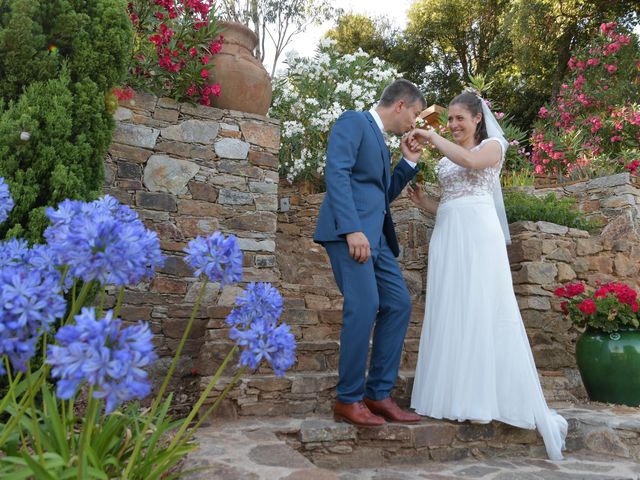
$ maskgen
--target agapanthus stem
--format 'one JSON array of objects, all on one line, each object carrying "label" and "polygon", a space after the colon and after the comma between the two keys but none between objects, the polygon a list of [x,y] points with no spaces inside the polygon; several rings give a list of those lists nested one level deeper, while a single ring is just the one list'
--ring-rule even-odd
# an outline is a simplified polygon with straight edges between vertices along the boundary
[{"label": "agapanthus stem", "polygon": [[[11,373],[11,369],[9,361],[5,355],[4,359],[5,367],[9,382],[9,389],[5,397],[8,401],[10,398],[17,412],[18,406],[17,399],[15,393],[14,385],[17,384],[17,380],[15,382]],[[23,447],[23,448],[27,448],[26,436],[25,438],[22,428],[20,428],[19,431]],[[2,406],[1,404],[0,412],[3,412],[6,404],[3,398]],[[19,372],[17,377],[21,376],[22,372]]]},{"label": "agapanthus stem", "polygon": [[4,412],[7,404],[10,400],[14,399],[14,406],[16,402],[15,395],[14,386],[18,384],[22,376],[22,372],[18,372],[18,374],[14,377],[12,377],[10,367],[9,359],[5,356],[4,358],[5,366],[8,375],[9,383],[8,390],[0,402],[0,412]]},{"label": "agapanthus stem", "polygon": [[[234,345],[232,349],[228,353],[222,363],[217,369],[215,374],[201,394],[198,400],[187,417],[183,421],[181,427],[174,437],[168,448],[169,450],[176,445],[181,440],[182,436],[197,413],[213,388],[221,376],[230,360],[238,349],[238,345]],[[231,385],[236,382],[231,381]]]},{"label": "agapanthus stem", "polygon": [[77,286],[78,280],[74,278],[71,290],[71,310],[75,310],[76,301],[77,295]]},{"label": "agapanthus stem", "polygon": [[63,324],[64,325],[68,324],[78,312],[83,305],[90,290],[94,282],[90,281],[83,284],[77,298],[76,299],[75,292],[75,283],[74,286],[74,292],[72,304],[72,308]]},{"label": "agapanthus stem", "polygon": [[114,318],[118,318],[119,316],[121,306],[123,297],[124,290],[124,286],[121,286],[118,292],[118,294],[117,299],[114,311]]},{"label": "agapanthus stem", "polygon": [[[72,428],[75,421],[74,408],[74,400],[72,399],[66,401],[67,407],[66,405],[67,411],[67,421]],[[70,443],[70,451],[75,451],[76,447],[76,435],[71,434],[69,439]],[[65,401],[63,399],[63,412],[65,407],[64,404]]]},{"label": "agapanthus stem", "polygon": [[68,265],[64,265],[62,268],[60,280],[60,287],[62,290],[66,279],[66,277],[70,268]]},{"label": "agapanthus stem", "polygon": [[128,478],[140,452],[143,442],[151,420],[153,419],[175,369],[182,350],[185,344],[191,329],[194,319],[204,295],[208,281],[205,279],[197,295],[195,303],[189,320],[175,354],[174,355],[168,371],[160,388],[155,398],[149,413],[142,429],[142,433],[138,435],[133,453],[131,455],[126,469],[124,474],[124,478]]},{"label": "agapanthus stem", "polygon": [[27,408],[27,405],[31,402],[45,380],[48,369],[44,368],[39,371],[40,373],[35,385],[31,385],[23,395],[18,406],[16,413],[12,415],[8,422],[5,426],[0,437],[0,446],[4,445],[7,439],[15,427],[20,421]]},{"label": "agapanthus stem", "polygon": [[[44,467],[44,461],[42,445],[40,434],[40,429],[38,423],[38,413],[35,404],[34,400],[34,396],[30,396],[30,401],[29,401],[32,413],[31,418],[35,440],[35,448],[38,454],[40,463]],[[28,387],[30,390],[32,387],[32,382],[31,371],[30,366],[28,366],[26,375]]]},{"label": "agapanthus stem", "polygon": [[106,296],[106,290],[103,285],[101,289],[100,298],[100,302],[98,307],[96,310],[96,316],[100,318],[103,317],[104,308]]},{"label": "agapanthus stem", "polygon": [[93,388],[90,388],[88,395],[89,395],[89,401],[83,427],[80,438],[79,451],[78,455],[79,459],[78,466],[78,478],[80,479],[85,478],[84,473],[87,461],[87,456],[85,452],[86,447],[89,445],[95,422],[95,417],[97,409],[100,402],[93,397]]},{"label": "agapanthus stem", "polygon": [[[177,447],[178,448],[186,444],[204,421],[211,414],[217,409],[222,401],[237,382],[246,369],[244,366],[238,370],[234,376],[229,382],[213,404],[200,418],[196,424],[192,427],[187,435],[182,436],[182,429],[176,436],[170,445],[167,450]],[[213,379],[209,384],[207,388],[211,387],[217,383]],[[182,426],[187,427],[190,422],[186,418]],[[202,399],[206,398],[204,391],[200,398]],[[162,465],[158,465],[157,470],[163,468]],[[226,360],[230,359],[231,355],[228,355]],[[160,473],[158,470],[151,473]],[[178,444],[177,439],[181,439]],[[196,406],[193,410],[197,411]]]},{"label": "agapanthus stem", "polygon": [[210,415],[217,409],[222,401],[237,382],[242,375],[247,370],[244,366],[239,369],[231,380],[215,401],[200,418],[191,430],[195,432],[199,427],[206,419]]}]

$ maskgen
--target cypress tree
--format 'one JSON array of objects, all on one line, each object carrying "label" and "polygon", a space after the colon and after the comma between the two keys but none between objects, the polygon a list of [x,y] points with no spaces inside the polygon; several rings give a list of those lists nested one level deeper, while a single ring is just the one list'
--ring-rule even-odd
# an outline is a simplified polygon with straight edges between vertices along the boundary
[{"label": "cypress tree", "polygon": [[110,91],[125,75],[131,54],[132,31],[125,0],[2,0],[0,7],[0,175],[6,179],[16,202],[8,220],[0,226],[0,238],[23,235],[32,242],[38,242],[47,223],[43,210],[67,198],[89,200],[99,196],[103,182],[103,161],[114,127],[114,121],[105,101]]}]

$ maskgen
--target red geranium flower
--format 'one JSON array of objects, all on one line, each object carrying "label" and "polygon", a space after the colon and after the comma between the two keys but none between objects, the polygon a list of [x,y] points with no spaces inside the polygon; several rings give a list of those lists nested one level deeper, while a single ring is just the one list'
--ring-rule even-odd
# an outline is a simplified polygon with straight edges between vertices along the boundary
[{"label": "red geranium flower", "polygon": [[588,315],[591,315],[593,314],[598,310],[594,301],[590,299],[584,299],[578,306],[579,309],[584,313]]}]

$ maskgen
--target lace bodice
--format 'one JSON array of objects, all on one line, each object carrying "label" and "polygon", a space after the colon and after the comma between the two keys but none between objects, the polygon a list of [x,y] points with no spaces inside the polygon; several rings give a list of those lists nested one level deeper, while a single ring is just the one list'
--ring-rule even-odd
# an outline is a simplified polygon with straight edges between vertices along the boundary
[{"label": "lace bodice", "polygon": [[[504,150],[503,148],[502,159],[496,166],[482,169],[473,169],[462,167],[450,161],[447,157],[443,157],[438,163],[436,167],[436,171],[442,192],[440,202],[442,204],[450,200],[461,197],[470,196],[493,195],[494,189],[498,180],[502,164],[504,160]],[[471,150],[480,149],[487,141],[500,141],[496,138],[489,138],[484,140]]]}]

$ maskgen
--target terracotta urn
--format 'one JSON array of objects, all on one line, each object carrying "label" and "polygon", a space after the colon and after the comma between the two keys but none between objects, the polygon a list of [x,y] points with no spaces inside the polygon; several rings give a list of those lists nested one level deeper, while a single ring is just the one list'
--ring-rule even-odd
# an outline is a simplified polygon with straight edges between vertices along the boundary
[{"label": "terracotta urn", "polygon": [[257,38],[254,32],[244,25],[235,22],[221,21],[220,25],[224,39],[222,49],[214,58],[214,66],[210,71],[209,77],[213,83],[219,83],[221,90],[220,96],[211,96],[211,103],[213,107],[224,109],[228,109],[257,114],[266,115],[271,103],[272,95],[272,86],[270,76],[260,61],[253,56],[253,51],[257,44]]}]

